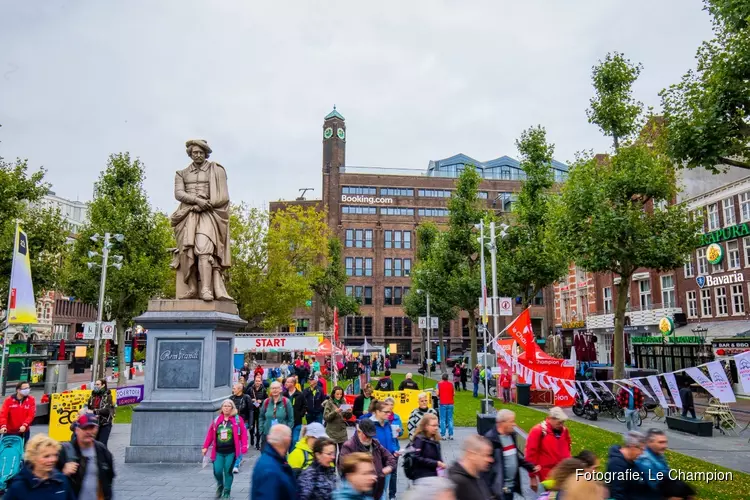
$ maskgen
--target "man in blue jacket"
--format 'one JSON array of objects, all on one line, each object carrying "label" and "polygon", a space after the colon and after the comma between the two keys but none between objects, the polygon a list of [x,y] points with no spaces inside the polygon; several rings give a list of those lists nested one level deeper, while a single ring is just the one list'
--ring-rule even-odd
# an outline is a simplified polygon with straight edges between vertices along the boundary
[{"label": "man in blue jacket", "polygon": [[[678,482],[669,478],[669,468],[664,454],[668,448],[668,439],[664,431],[657,429],[649,429],[646,435],[646,449],[636,462],[637,467],[643,476],[643,481],[647,486],[641,498],[648,500],[660,500],[666,496],[671,497],[680,497],[683,495],[665,495],[665,491],[672,491],[676,487]],[[688,486],[680,481],[681,485]]]},{"label": "man in blue jacket", "polygon": [[[399,434],[404,431],[400,419],[397,421],[391,421],[390,417],[392,413],[393,405],[392,397],[385,400],[376,402],[373,414],[370,418],[374,423],[376,430],[376,438],[381,445],[392,454],[396,460],[396,464],[398,459],[400,446],[398,440],[394,435],[393,426],[397,425],[400,427]],[[391,473],[385,477],[385,483],[386,487],[381,499],[374,500],[384,500],[395,499],[396,495],[397,479],[397,473],[398,467],[396,466]]]},{"label": "man in blue jacket", "polygon": [[637,498],[644,498],[640,494],[645,489],[642,478],[638,476],[639,471],[635,461],[642,454],[645,444],[645,438],[643,434],[637,431],[629,431],[625,434],[624,445],[614,445],[610,448],[607,466],[607,473],[611,473],[612,480],[607,485],[609,492],[609,498],[616,500],[629,500]]},{"label": "man in blue jacket", "polygon": [[293,472],[285,458],[291,442],[291,429],[284,425],[278,424],[272,426],[267,437],[267,444],[262,452],[260,457],[257,461],[252,473],[250,500],[296,500],[296,483]]}]

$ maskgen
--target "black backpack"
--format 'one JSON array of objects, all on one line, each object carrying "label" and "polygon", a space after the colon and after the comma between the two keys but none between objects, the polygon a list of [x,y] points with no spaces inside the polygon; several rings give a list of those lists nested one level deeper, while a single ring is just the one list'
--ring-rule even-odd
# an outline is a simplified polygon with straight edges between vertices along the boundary
[{"label": "black backpack", "polygon": [[407,479],[412,480],[416,480],[415,471],[415,464],[414,455],[419,452],[410,444],[406,449],[403,456],[403,467],[404,473]]}]

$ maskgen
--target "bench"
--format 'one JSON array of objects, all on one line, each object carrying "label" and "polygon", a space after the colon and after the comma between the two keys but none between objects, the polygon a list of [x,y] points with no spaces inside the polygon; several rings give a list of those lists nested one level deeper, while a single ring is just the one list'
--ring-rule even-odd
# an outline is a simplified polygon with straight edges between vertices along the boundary
[{"label": "bench", "polygon": [[684,418],[680,416],[667,416],[666,419],[667,425],[669,429],[676,430],[699,436],[712,437],[713,426],[713,422],[710,421],[698,420],[688,418]]}]

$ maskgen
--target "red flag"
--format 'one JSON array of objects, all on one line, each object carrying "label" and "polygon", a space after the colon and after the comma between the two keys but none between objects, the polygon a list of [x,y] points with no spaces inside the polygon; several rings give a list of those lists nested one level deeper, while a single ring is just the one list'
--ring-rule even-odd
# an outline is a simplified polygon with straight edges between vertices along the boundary
[{"label": "red flag", "polygon": [[334,344],[338,344],[339,330],[339,320],[338,311],[336,307],[335,306],[333,313],[334,340]]},{"label": "red flag", "polygon": [[515,339],[519,346],[528,352],[530,350],[527,345],[526,333],[531,333],[533,339],[533,332],[530,317],[529,309],[526,309],[508,326],[507,331],[510,336]]}]

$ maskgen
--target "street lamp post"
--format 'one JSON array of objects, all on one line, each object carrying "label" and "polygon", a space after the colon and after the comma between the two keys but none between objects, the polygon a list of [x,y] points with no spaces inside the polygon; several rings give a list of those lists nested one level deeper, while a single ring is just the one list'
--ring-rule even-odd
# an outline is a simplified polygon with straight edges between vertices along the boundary
[{"label": "street lamp post", "polygon": [[[108,264],[110,248],[112,247],[111,239],[112,237],[119,242],[124,241],[124,236],[120,234],[111,235],[108,231],[104,236],[102,255],[102,263],[98,264],[93,262],[88,262],[89,269],[93,268],[97,266],[101,267],[99,299],[94,345],[94,354],[92,368],[92,385],[97,377],[99,366],[99,344],[101,340],[103,310],[104,306],[104,299],[108,266],[114,267],[118,269],[122,268],[122,256],[113,256],[113,260],[118,261],[112,264]],[[91,237],[91,241],[98,242],[100,237],[98,233]],[[89,250],[88,255],[90,259],[98,255],[98,253]],[[120,367],[121,372],[123,367]]]}]

